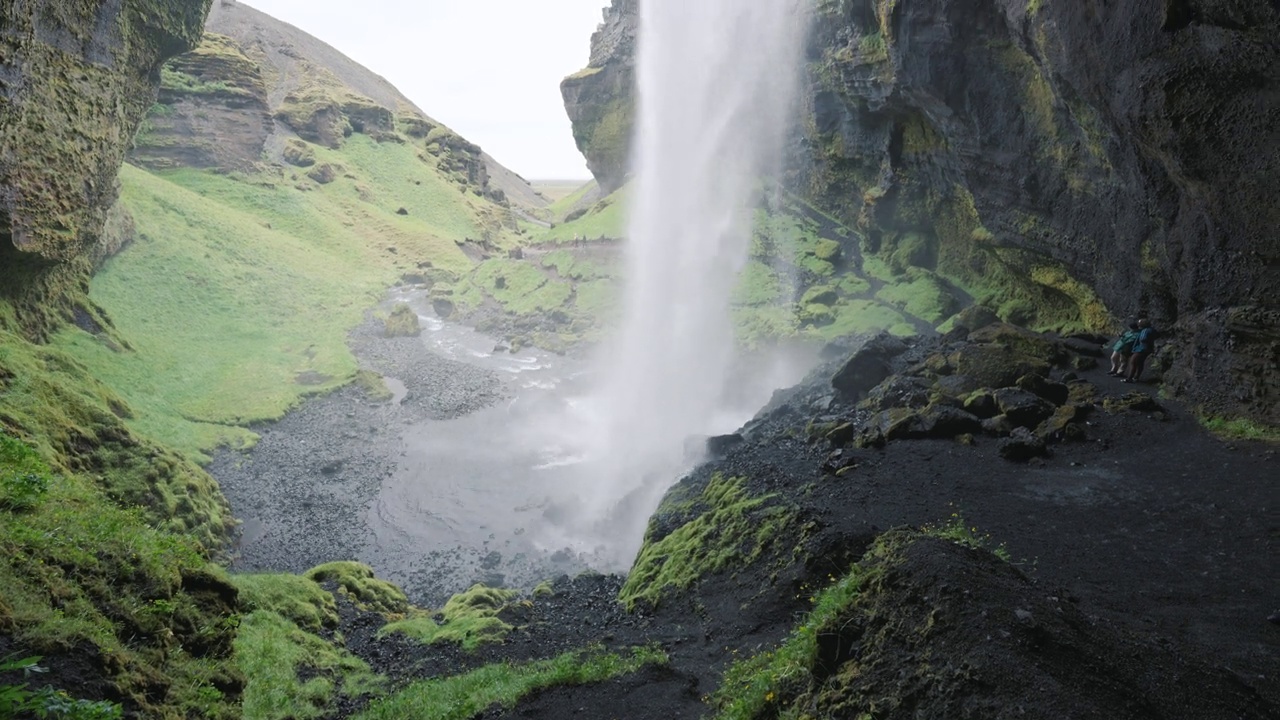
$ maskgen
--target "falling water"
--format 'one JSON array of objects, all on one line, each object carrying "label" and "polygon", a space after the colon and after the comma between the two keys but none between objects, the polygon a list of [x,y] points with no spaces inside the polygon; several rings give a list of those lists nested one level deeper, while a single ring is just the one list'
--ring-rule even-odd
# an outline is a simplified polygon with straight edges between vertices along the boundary
[{"label": "falling water", "polygon": [[797,0],[642,0],[638,67],[639,107],[629,234],[626,311],[621,334],[608,358],[607,385],[602,397],[604,421],[599,425],[597,474],[584,498],[588,517],[607,517],[614,538],[627,537],[617,552],[635,552],[645,521],[663,493],[696,458],[697,438],[732,431],[720,409],[735,352],[729,297],[747,257],[751,234],[751,202],[763,177],[776,166],[792,107],[802,25]]}]

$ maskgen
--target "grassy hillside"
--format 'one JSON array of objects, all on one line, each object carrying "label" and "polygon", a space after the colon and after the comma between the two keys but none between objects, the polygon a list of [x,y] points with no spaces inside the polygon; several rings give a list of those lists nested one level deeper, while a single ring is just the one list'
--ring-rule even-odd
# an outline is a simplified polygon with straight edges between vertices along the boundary
[{"label": "grassy hillside", "polygon": [[312,147],[319,161],[341,166],[341,176],[324,185],[282,170],[226,175],[205,171],[181,170],[154,174],[128,166],[122,171],[123,201],[136,220],[138,237],[126,251],[108,261],[92,283],[91,296],[113,319],[129,350],[71,327],[60,334],[55,344],[69,351],[138,409],[135,429],[195,456],[221,443],[243,444],[253,437],[239,425],[280,416],[307,393],[323,391],[350,380],[357,368],[345,344],[346,333],[389,285],[405,274],[460,277],[473,265],[457,244],[466,237],[486,237],[499,245],[511,242],[507,230],[495,221],[499,209],[439,176],[417,158],[411,145],[379,143],[357,134],[340,150]]}]

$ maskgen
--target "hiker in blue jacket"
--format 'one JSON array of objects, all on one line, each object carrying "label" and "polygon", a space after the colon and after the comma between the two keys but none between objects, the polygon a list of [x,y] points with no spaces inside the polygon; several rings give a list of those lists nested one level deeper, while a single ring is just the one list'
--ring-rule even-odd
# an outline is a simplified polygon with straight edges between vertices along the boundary
[{"label": "hiker in blue jacket", "polygon": [[1132,352],[1129,362],[1128,376],[1122,381],[1128,383],[1136,383],[1140,378],[1148,358],[1155,351],[1155,331],[1148,319],[1144,318],[1138,321],[1138,335],[1133,345]]},{"label": "hiker in blue jacket", "polygon": [[1108,376],[1125,377],[1128,371],[1129,361],[1133,351],[1133,347],[1139,335],[1139,330],[1137,322],[1131,322],[1128,329],[1120,335],[1112,347],[1111,366]]}]

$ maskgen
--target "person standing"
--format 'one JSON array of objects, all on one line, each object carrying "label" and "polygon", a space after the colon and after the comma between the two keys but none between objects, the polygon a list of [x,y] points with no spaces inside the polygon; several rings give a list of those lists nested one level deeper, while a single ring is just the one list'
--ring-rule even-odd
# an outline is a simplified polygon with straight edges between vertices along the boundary
[{"label": "person standing", "polygon": [[1138,322],[1131,322],[1127,331],[1123,332],[1112,346],[1113,352],[1111,356],[1111,367],[1108,374],[1117,377],[1126,377],[1128,371],[1129,361],[1133,351],[1133,347],[1139,333]]},{"label": "person standing", "polygon": [[1128,375],[1122,382],[1133,383],[1138,382],[1145,367],[1146,361],[1155,349],[1155,331],[1148,319],[1144,318],[1138,321],[1138,334],[1133,346],[1133,350],[1129,360]]}]

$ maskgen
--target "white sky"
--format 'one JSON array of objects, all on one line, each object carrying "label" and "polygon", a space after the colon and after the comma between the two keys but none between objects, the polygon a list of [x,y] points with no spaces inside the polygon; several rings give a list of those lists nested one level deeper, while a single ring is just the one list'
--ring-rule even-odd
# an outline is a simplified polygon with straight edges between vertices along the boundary
[{"label": "white sky", "polygon": [[591,37],[609,0],[280,0],[247,0],[246,4],[311,33],[383,77],[428,114],[484,148],[492,156],[527,179],[590,179],[582,155],[577,151],[559,91],[559,80],[587,65]]}]

